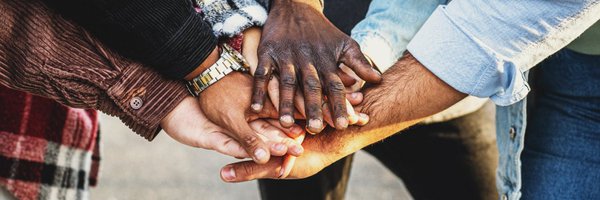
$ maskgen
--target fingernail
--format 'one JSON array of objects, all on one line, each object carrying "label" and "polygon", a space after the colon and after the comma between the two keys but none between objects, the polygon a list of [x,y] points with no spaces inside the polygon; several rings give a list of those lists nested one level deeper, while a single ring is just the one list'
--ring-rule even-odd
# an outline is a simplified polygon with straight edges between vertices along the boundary
[{"label": "fingernail", "polygon": [[357,99],[359,95],[359,93],[357,92],[355,92],[351,94],[351,98],[353,99]]},{"label": "fingernail", "polygon": [[221,171],[221,175],[225,181],[231,181],[235,180],[236,176],[235,172],[232,166],[227,166]]},{"label": "fingernail", "polygon": [[359,116],[363,119],[367,119],[370,117],[368,115],[363,113],[359,113]]},{"label": "fingernail", "polygon": [[291,152],[297,155],[299,155],[303,153],[303,147],[302,147],[298,145],[293,147],[292,147],[291,151],[293,151]]},{"label": "fingernail", "polygon": [[254,154],[256,159],[258,160],[262,160],[266,158],[266,154],[267,154],[265,150],[258,148],[260,149],[255,150]]},{"label": "fingernail", "polygon": [[254,111],[260,111],[262,108],[263,107],[259,104],[252,104],[251,107]]},{"label": "fingernail", "polygon": [[380,77],[382,75],[380,71],[375,68],[372,68],[373,72],[374,70]]},{"label": "fingernail", "polygon": [[318,130],[322,128],[323,124],[322,120],[318,119],[310,119],[309,122],[309,127],[313,129]]},{"label": "fingernail", "polygon": [[287,124],[290,124],[294,123],[294,119],[289,115],[285,115],[280,117],[280,121]]},{"label": "fingernail", "polygon": [[279,178],[283,177],[284,173],[285,173],[285,169],[283,166],[280,170],[278,177]]},{"label": "fingernail", "polygon": [[343,117],[340,117],[336,119],[336,126],[339,126],[337,127],[335,128],[344,128],[348,127],[348,122],[347,118]]},{"label": "fingernail", "polygon": [[281,152],[282,151],[284,151],[286,147],[284,144],[278,143],[277,144],[273,144],[274,149]]}]

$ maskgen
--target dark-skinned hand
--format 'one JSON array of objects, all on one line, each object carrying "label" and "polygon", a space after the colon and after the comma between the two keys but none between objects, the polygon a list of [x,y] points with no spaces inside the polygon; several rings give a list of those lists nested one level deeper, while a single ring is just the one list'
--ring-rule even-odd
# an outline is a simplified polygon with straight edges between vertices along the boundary
[{"label": "dark-skinned hand", "polygon": [[[345,129],[348,125],[348,116],[344,89],[344,85],[338,74],[339,72],[338,64],[343,63],[350,68],[362,79],[368,82],[377,83],[381,81],[381,75],[371,67],[355,41],[335,27],[322,13],[318,1],[284,0],[274,1],[268,18],[263,28],[262,37],[258,51],[258,67],[255,73],[255,79],[252,100],[252,110],[258,113],[265,108],[265,103],[269,82],[274,70],[278,70],[280,87],[279,116],[280,122],[283,127],[291,127],[294,123],[294,97],[298,85],[304,95],[307,129],[314,134],[320,132],[324,127],[322,108],[323,104],[323,93],[327,96],[328,104],[337,129]],[[297,85],[297,76],[301,82]]]}]

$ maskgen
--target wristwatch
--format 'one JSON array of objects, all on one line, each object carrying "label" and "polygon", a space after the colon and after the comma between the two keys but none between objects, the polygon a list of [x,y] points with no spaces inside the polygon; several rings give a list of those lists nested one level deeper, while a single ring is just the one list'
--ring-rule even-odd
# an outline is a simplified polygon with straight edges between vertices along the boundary
[{"label": "wristwatch", "polygon": [[234,71],[247,72],[249,71],[249,65],[241,54],[227,44],[223,44],[222,51],[218,60],[212,65],[198,76],[189,81],[187,81],[186,86],[188,90],[194,97],[198,97],[201,92],[227,75]]}]

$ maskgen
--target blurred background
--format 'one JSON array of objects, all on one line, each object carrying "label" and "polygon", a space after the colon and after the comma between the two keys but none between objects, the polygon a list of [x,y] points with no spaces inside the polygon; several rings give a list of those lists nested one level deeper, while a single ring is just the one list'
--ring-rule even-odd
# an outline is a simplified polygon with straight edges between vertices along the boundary
[{"label": "blurred background", "polygon": [[[234,184],[221,182],[219,175],[219,169],[226,164],[236,161],[236,159],[226,157],[210,151],[193,148],[179,144],[164,133],[159,134],[153,142],[148,142],[132,132],[116,118],[101,114],[102,158],[98,186],[91,189],[91,200],[117,200],[142,199],[146,200],[161,199],[259,199],[258,187],[255,181],[251,182]],[[412,199],[405,189],[402,182],[370,155],[360,151],[355,157],[346,199],[351,200],[367,199],[378,200],[385,200],[389,199],[402,200]]]}]

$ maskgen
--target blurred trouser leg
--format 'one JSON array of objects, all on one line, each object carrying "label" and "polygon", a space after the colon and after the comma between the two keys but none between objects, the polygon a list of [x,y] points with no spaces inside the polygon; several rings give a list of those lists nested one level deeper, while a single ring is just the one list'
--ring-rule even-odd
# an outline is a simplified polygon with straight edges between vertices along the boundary
[{"label": "blurred trouser leg", "polygon": [[373,155],[402,180],[413,197],[418,200],[425,199],[486,199],[493,200],[498,199],[495,184],[495,174],[498,156],[495,137],[494,105],[488,103],[479,110],[462,117],[451,120],[445,122],[414,126],[377,144],[364,148]]},{"label": "blurred trouser leg", "polygon": [[586,55],[563,49],[543,62],[536,68],[538,73],[533,85],[536,92],[529,118],[529,124],[526,131],[524,152],[522,158],[523,199],[533,200],[570,199],[600,199],[600,56]]}]

